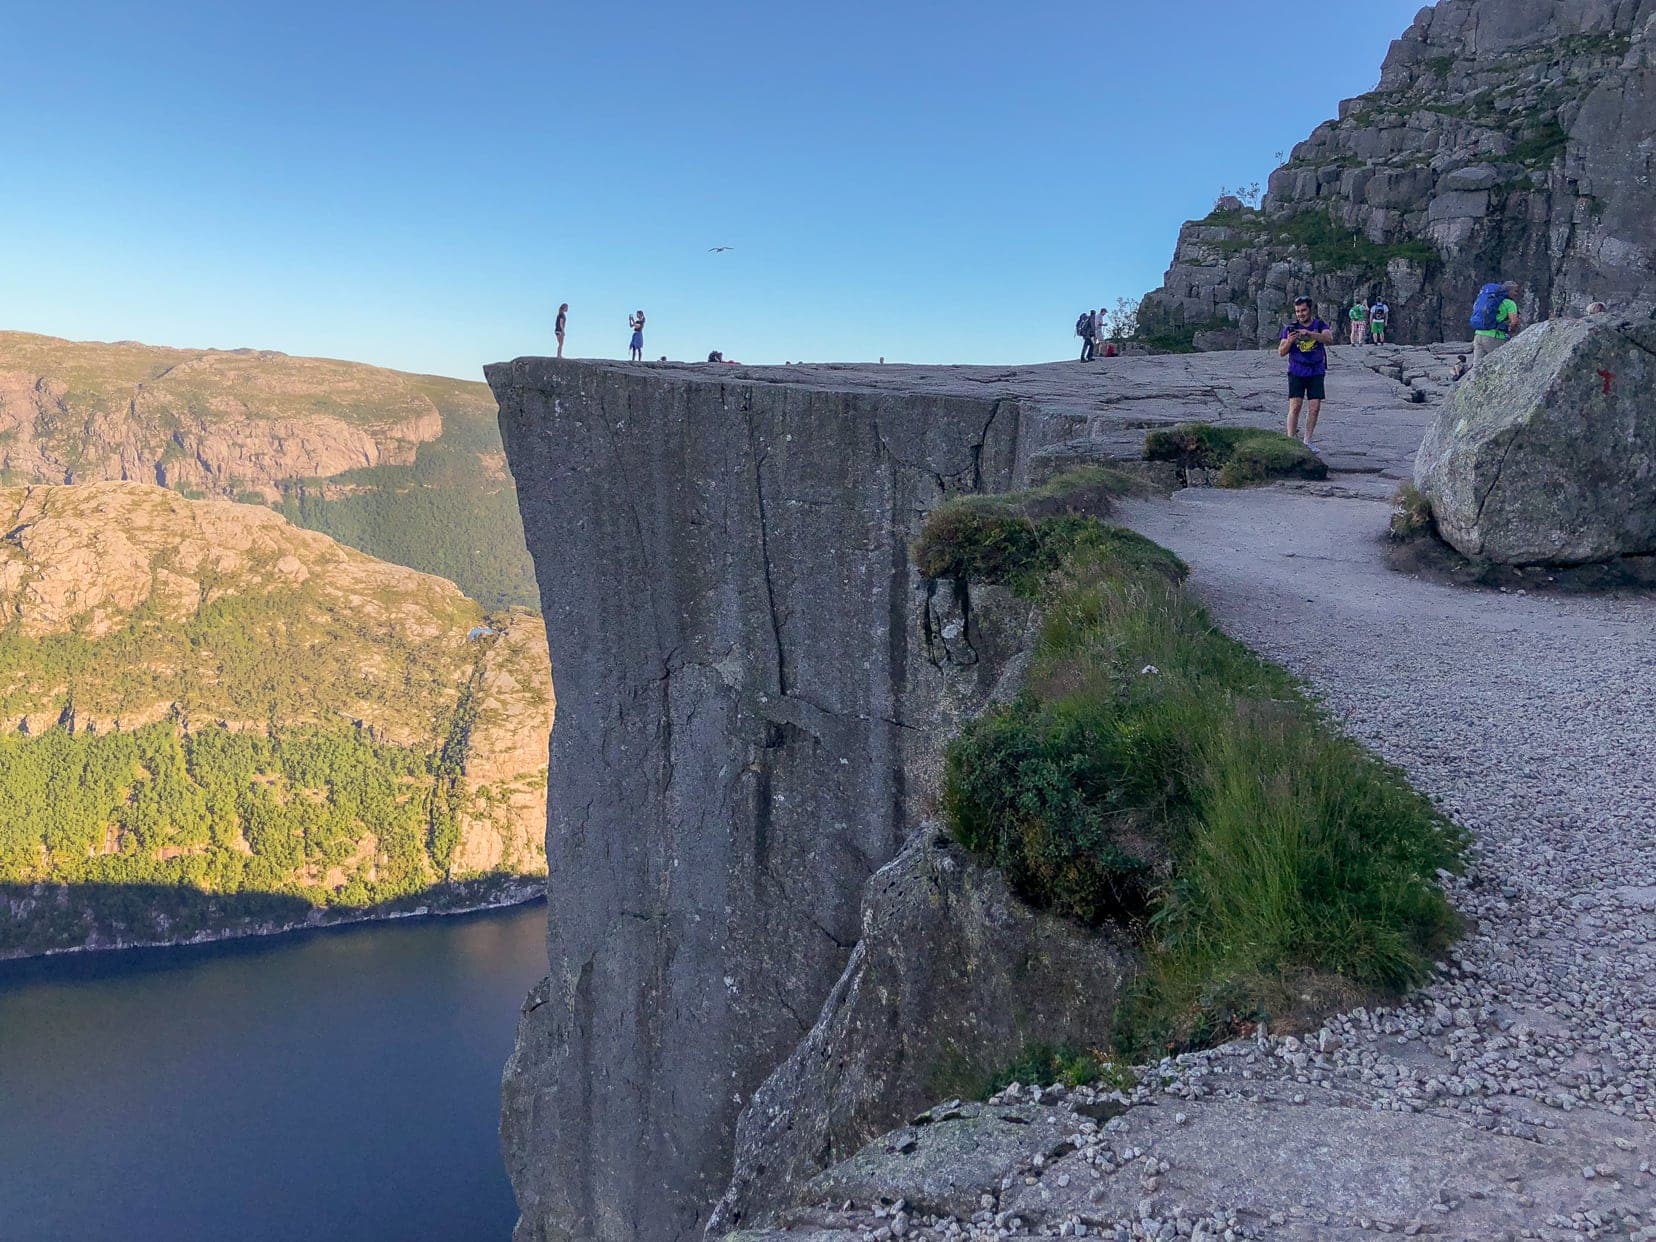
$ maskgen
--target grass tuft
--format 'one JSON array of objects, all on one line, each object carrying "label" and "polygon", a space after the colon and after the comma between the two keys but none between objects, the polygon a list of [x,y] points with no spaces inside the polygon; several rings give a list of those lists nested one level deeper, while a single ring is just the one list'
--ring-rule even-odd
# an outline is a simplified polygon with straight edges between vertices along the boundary
[{"label": "grass tuft", "polygon": [[1389,537],[1393,542],[1406,543],[1431,536],[1435,528],[1430,502],[1411,484],[1403,484],[1393,498],[1393,507],[1389,523]]},{"label": "grass tuft", "polygon": [[1116,497],[1148,494],[1151,485],[1136,476],[1106,467],[1088,466],[1065,472],[1037,489],[1003,496],[968,495],[948,500],[930,514],[913,549],[914,562],[923,576],[1008,585],[1028,597],[1038,592],[1042,580],[1080,544],[1104,548],[1127,563],[1182,578],[1184,566],[1174,555],[1128,530],[1106,526],[1094,519],[1110,512]]},{"label": "grass tuft", "polygon": [[1153,543],[1080,516],[1029,519],[1015,496],[993,502],[1001,520],[1021,522],[1018,549],[997,534],[991,556],[961,549],[950,564],[991,566],[1042,603],[1043,625],[1023,695],[969,723],[946,753],[943,813],[960,842],[999,865],[1025,900],[1093,925],[1112,921],[1136,930],[1146,950],[1146,969],[1117,1016],[1116,1047],[1135,1058],[1220,1039],[1258,1020],[1294,1024],[1363,995],[1396,994],[1422,980],[1456,926],[1438,875],[1461,867],[1463,836],[1393,770],[1338,733],[1282,670],[1224,636],[1182,590],[1183,564]]},{"label": "grass tuft", "polygon": [[1101,1051],[1077,1049],[1066,1045],[1033,1044],[1025,1049],[1018,1057],[991,1077],[981,1091],[981,1098],[987,1098],[1014,1084],[1048,1086],[1060,1083],[1070,1088],[1092,1086],[1123,1091],[1131,1090],[1138,1082],[1132,1072]]},{"label": "grass tuft", "polygon": [[1283,478],[1319,480],[1327,477],[1327,466],[1302,443],[1279,432],[1246,427],[1219,426],[1203,423],[1189,423],[1148,433],[1143,454],[1148,461],[1172,461],[1183,469],[1198,468],[1218,472],[1217,481],[1220,487],[1241,487]]}]

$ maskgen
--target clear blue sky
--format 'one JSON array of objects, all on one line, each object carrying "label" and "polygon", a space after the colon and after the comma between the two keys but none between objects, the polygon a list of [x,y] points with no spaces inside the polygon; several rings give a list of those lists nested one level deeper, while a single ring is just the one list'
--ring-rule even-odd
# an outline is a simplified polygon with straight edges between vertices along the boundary
[{"label": "clear blue sky", "polygon": [[571,303],[570,354],[625,357],[629,311],[648,311],[647,356],[702,357],[713,347],[744,361],[871,359],[1003,363],[1066,356],[1076,313],[1158,285],[1180,221],[1208,210],[1219,186],[1265,179],[1276,159],[1350,96],[1372,88],[1389,41],[1408,27],[1418,0],[1246,6],[1227,0],[1010,4],[1003,0],[849,0],[834,4],[542,0],[121,3],[30,2],[6,5],[6,71],[0,75],[0,326],[83,339],[133,339],[168,345],[273,348],[476,378],[481,363],[551,349],[551,319],[560,300]]}]

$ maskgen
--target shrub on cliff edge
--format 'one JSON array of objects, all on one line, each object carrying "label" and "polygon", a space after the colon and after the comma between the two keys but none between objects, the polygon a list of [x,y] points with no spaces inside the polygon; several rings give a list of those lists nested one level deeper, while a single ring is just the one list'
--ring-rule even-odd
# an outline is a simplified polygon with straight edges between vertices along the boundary
[{"label": "shrub on cliff edge", "polygon": [[[988,579],[1013,582],[1043,604],[1043,628],[1023,695],[969,723],[947,752],[944,814],[961,843],[995,861],[1026,900],[1093,924],[1109,920],[1137,928],[1146,948],[1146,971],[1119,1016],[1118,1047],[1136,1056],[1216,1039],[1259,1017],[1280,1021],[1367,992],[1396,993],[1422,979],[1455,926],[1437,872],[1461,865],[1462,836],[1394,771],[1339,734],[1280,669],[1224,636],[1180,588],[1184,568],[1171,553],[1135,535],[1078,519],[1021,518],[1028,558],[960,554],[948,562],[956,568],[996,566]],[[995,502],[1006,515],[1019,512],[1014,498]]]},{"label": "shrub on cliff edge", "polygon": [[1146,437],[1144,455],[1147,461],[1172,461],[1184,469],[1197,468],[1218,472],[1217,483],[1222,487],[1241,487],[1281,478],[1319,480],[1327,477],[1327,467],[1306,445],[1279,432],[1253,428],[1191,423],[1150,432]]}]

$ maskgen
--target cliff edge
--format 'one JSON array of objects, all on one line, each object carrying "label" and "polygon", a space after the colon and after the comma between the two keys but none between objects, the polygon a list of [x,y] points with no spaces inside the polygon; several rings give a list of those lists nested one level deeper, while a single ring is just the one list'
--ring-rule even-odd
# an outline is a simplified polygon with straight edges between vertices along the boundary
[{"label": "cliff edge", "polygon": [[676,1239],[696,1236],[727,1183],[735,1118],[750,1094],[807,1033],[857,939],[863,882],[894,855],[933,799],[940,740],[988,694],[1012,640],[974,617],[970,599],[932,591],[910,564],[909,546],[926,511],[951,492],[1008,488],[1031,441],[1020,401],[960,385],[944,392],[886,392],[858,372],[643,366],[524,359],[488,368],[541,587],[561,709],[551,748],[549,976],[528,999],[504,1086],[503,1144],[521,1212],[518,1239]]},{"label": "cliff edge", "polygon": [[[1007,491],[1071,462],[1141,454],[1146,429],[1200,416],[1232,426],[1276,426],[1280,359],[1234,353],[1015,368],[825,367],[749,368],[522,360],[489,368],[543,596],[561,714],[551,743],[549,976],[529,996],[504,1084],[503,1146],[521,1212],[518,1239],[694,1238],[732,1176],[739,1113],[809,1035],[863,931],[858,909],[866,885],[932,812],[942,742],[989,699],[1025,640],[1028,619],[985,591],[924,582],[909,551],[927,511],[958,491]],[[1447,358],[1368,350],[1340,375],[1353,414],[1330,427],[1325,451],[1351,469],[1405,477],[1429,407],[1416,398],[1447,381]],[[828,1129],[831,1153],[868,1132],[854,1093]],[[759,1099],[741,1162],[765,1200],[752,1150],[773,1150]],[[897,1006],[927,1003],[923,978]]]}]

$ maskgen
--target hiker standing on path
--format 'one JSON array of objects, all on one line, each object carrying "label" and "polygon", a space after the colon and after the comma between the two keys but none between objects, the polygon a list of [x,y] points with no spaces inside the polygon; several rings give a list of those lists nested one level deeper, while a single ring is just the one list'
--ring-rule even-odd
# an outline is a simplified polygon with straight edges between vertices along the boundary
[{"label": "hiker standing on path", "polygon": [[629,317],[629,326],[632,330],[630,349],[631,361],[641,361],[644,346],[643,333],[645,322],[644,312],[640,309],[634,315]]},{"label": "hiker standing on path", "polygon": [[1295,321],[1282,328],[1278,356],[1288,358],[1289,390],[1289,410],[1287,420],[1287,434],[1292,438],[1300,438],[1300,417],[1303,404],[1308,401],[1303,441],[1310,448],[1325,396],[1325,380],[1327,368],[1327,346],[1334,343],[1334,334],[1330,326],[1316,316],[1316,305],[1309,297],[1299,297],[1294,301]]},{"label": "hiker standing on path", "polygon": [[564,303],[559,306],[555,322],[555,336],[557,344],[556,357],[560,359],[563,357],[567,316],[569,308],[568,303]]},{"label": "hiker standing on path", "polygon": [[1474,332],[1472,365],[1474,369],[1488,355],[1505,343],[1520,327],[1519,312],[1515,300],[1521,289],[1519,282],[1488,283],[1480,290],[1470,320]]},{"label": "hiker standing on path", "polygon": [[1076,334],[1082,338],[1082,349],[1079,361],[1085,362],[1093,360],[1097,333],[1097,312],[1090,309],[1082,312],[1076,323]]},{"label": "hiker standing on path", "polygon": [[1370,311],[1363,297],[1358,295],[1348,313],[1350,324],[1350,345],[1361,346],[1366,342],[1368,330]]},{"label": "hiker standing on path", "polygon": [[1389,306],[1382,300],[1377,299],[1370,309],[1370,332],[1371,340],[1376,344],[1385,344],[1389,318]]}]

